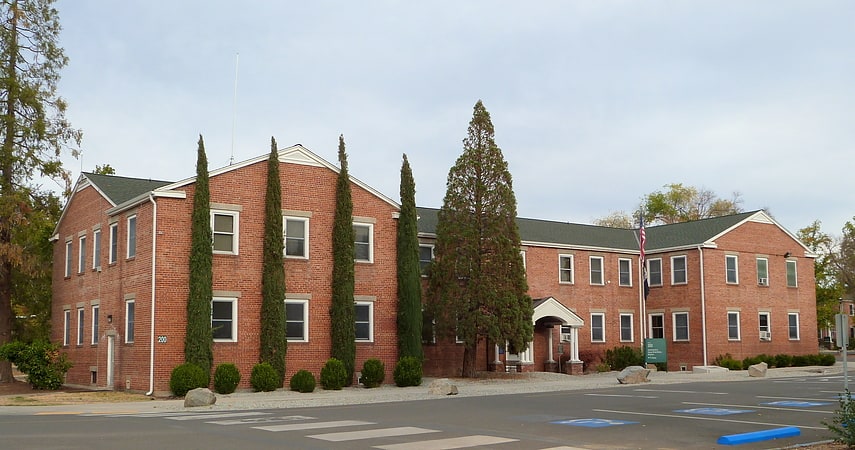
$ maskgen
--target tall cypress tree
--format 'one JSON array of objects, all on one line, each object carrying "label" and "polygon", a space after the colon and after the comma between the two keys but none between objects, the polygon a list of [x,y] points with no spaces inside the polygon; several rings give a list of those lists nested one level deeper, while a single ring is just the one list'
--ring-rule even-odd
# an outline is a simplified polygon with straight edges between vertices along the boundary
[{"label": "tall cypress tree", "polygon": [[213,337],[211,325],[211,303],[213,295],[212,282],[212,235],[210,213],[210,200],[208,170],[208,165],[202,136],[200,135],[198,143],[196,187],[194,192],[191,231],[191,244],[189,260],[189,295],[187,305],[187,315],[185,345],[185,361],[199,365],[209,377],[213,359]]},{"label": "tall cypress tree", "polygon": [[348,386],[352,383],[355,366],[356,347],[355,342],[355,316],[354,293],[355,288],[354,255],[353,207],[343,134],[339,140],[338,156],[340,168],[336,186],[336,206],[334,218],[332,241],[333,261],[332,286],[332,296],[330,310],[331,356],[342,361],[348,373]]},{"label": "tall cypress tree", "polygon": [[528,296],[518,228],[516,222],[517,211],[511,176],[501,151],[494,141],[494,129],[488,112],[479,99],[475,106],[463,152],[449,172],[445,197],[438,215],[435,261],[430,278],[430,306],[440,330],[463,341],[464,348],[462,376],[474,377],[477,343],[485,338],[498,345],[506,342],[517,351],[523,351],[531,340],[533,332],[531,300]]},{"label": "tall cypress tree", "polygon": [[283,261],[283,224],[281,194],[281,186],[278,153],[275,139],[271,137],[271,151],[268,160],[267,182],[265,202],[265,223],[263,244],[262,303],[261,308],[260,361],[270,363],[278,372],[281,386],[285,375],[285,360],[287,348],[285,329],[286,322],[284,301],[285,297],[285,275]]},{"label": "tall cypress tree", "polygon": [[400,188],[401,209],[397,229],[397,273],[398,295],[397,325],[399,358],[409,356],[423,359],[422,338],[422,316],[421,277],[419,259],[419,249],[415,195],[415,184],[410,166],[404,153],[401,171]]}]

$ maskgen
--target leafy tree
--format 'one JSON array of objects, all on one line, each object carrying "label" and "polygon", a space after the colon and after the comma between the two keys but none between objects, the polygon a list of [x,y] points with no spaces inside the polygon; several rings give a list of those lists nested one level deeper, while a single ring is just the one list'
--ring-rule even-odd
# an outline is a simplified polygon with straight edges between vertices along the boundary
[{"label": "leafy tree", "polygon": [[[53,202],[49,193],[39,185],[35,178],[55,180],[69,193],[71,176],[63,169],[60,154],[71,146],[79,146],[83,134],[72,127],[65,117],[67,104],[57,93],[60,71],[69,62],[58,42],[60,27],[59,17],[52,0],[6,0],[0,3],[0,115],[0,219],[0,346],[11,341],[13,328],[12,298],[20,295],[17,289],[27,284],[27,277],[40,278],[44,265],[39,252],[30,252],[24,245],[32,239],[20,235],[31,233],[31,227],[51,212],[39,208]],[[0,382],[14,382],[10,361],[0,361]],[[72,156],[77,156],[77,149],[71,149]]]},{"label": "leafy tree", "polygon": [[94,169],[93,173],[97,174],[106,175],[115,175],[115,169],[109,164],[106,164],[102,165],[96,165],[95,169]]},{"label": "leafy tree", "polygon": [[284,301],[285,297],[285,275],[283,261],[283,224],[281,194],[281,186],[278,153],[275,139],[271,138],[271,151],[268,160],[267,183],[265,201],[265,223],[263,245],[262,293],[260,343],[260,363],[268,362],[279,374],[279,386],[283,384],[285,373],[285,359],[287,348],[285,329],[286,322]]},{"label": "leafy tree", "polygon": [[855,224],[851,221],[847,221],[844,225],[842,231],[842,235],[840,239],[838,251],[833,259],[838,281],[844,294],[848,298],[855,298]]},{"label": "leafy tree", "polygon": [[821,221],[814,221],[810,226],[798,230],[798,238],[813,252],[818,255],[814,261],[814,266],[816,285],[817,323],[818,327],[832,327],[834,323],[834,314],[839,312],[839,300],[843,295],[843,285],[838,281],[837,268],[835,264],[836,255],[834,239],[829,235],[821,230]]},{"label": "leafy tree", "polygon": [[606,227],[630,229],[634,227],[633,222],[633,218],[624,211],[613,211],[608,216],[594,220],[594,225]]},{"label": "leafy tree", "polygon": [[[644,211],[644,219],[647,224],[670,224],[735,214],[742,212],[741,204],[742,200],[739,193],[734,193],[730,199],[722,199],[709,189],[690,186],[684,186],[681,182],[664,185],[665,191],[656,191],[645,196],[642,200],[638,210]],[[594,220],[595,225],[622,228],[634,228],[639,222],[638,212],[629,215],[623,211],[611,212],[607,217]]]},{"label": "leafy tree", "polygon": [[436,319],[438,333],[447,336],[455,335],[463,342],[464,348],[462,376],[474,377],[477,343],[484,338],[496,343],[506,342],[519,352],[525,349],[532,338],[532,300],[526,295],[527,287],[516,220],[517,212],[511,176],[501,151],[494,141],[494,130],[488,113],[480,100],[475,105],[463,152],[449,172],[445,197],[438,216],[435,262],[432,267],[429,286],[430,311]]},{"label": "leafy tree", "polygon": [[397,273],[398,295],[397,325],[399,358],[407,356],[417,357],[420,361],[423,357],[422,343],[422,319],[421,276],[419,260],[419,249],[415,195],[415,184],[410,166],[405,153],[402,162],[400,187],[401,207],[397,230]]},{"label": "leafy tree", "polygon": [[212,233],[210,221],[210,202],[208,165],[202,136],[200,135],[198,143],[196,171],[197,172],[191,223],[191,244],[189,260],[189,294],[187,306],[187,317],[185,343],[185,362],[195,364],[202,368],[209,378],[213,361],[213,335],[211,325],[211,303],[213,295],[212,281],[213,277],[212,258]]},{"label": "leafy tree", "polygon": [[340,135],[338,153],[340,169],[336,185],[336,206],[332,234],[333,251],[332,296],[330,309],[331,333],[331,357],[342,362],[348,377],[346,385],[351,385],[355,368],[356,347],[355,342],[355,311],[354,298],[355,284],[354,261],[354,235],[352,219],[353,207],[344,138]]}]

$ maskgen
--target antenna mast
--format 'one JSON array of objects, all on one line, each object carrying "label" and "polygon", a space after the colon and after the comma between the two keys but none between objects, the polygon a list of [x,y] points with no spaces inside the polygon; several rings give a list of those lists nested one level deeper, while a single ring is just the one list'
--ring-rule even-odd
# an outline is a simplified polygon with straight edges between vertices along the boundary
[{"label": "antenna mast", "polygon": [[236,53],[235,74],[234,88],[233,101],[233,119],[232,128],[231,151],[229,165],[232,165],[234,160],[234,148],[236,121],[236,108],[238,88],[238,77],[239,57],[239,53]]}]

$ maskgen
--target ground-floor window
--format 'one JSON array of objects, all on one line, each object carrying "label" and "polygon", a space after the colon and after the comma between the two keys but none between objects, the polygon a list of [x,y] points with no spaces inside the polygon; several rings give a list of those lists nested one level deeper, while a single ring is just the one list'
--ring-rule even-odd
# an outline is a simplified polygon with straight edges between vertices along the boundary
[{"label": "ground-floor window", "polygon": [[625,342],[629,342],[633,341],[633,318],[632,314],[620,314],[620,340]]},{"label": "ground-floor window", "polygon": [[728,340],[740,340],[740,327],[739,312],[735,311],[730,311],[727,313],[728,335]]},{"label": "ground-floor window", "polygon": [[799,317],[798,313],[788,313],[788,332],[790,340],[799,340]]},{"label": "ground-floor window", "polygon": [[373,302],[356,302],[355,307],[355,314],[356,340],[372,342],[373,340]]},{"label": "ground-floor window", "polygon": [[591,342],[605,342],[605,335],[604,324],[605,322],[604,313],[591,313]]},{"label": "ground-floor window", "polygon": [[289,342],[308,342],[308,300],[297,300],[285,299],[286,319],[286,337]]},{"label": "ground-floor window", "polygon": [[650,327],[649,334],[651,338],[664,339],[664,314],[650,314],[649,317],[649,321]]},{"label": "ground-floor window", "polygon": [[237,298],[214,298],[212,301],[212,310],[211,323],[214,341],[233,342],[237,341]]}]

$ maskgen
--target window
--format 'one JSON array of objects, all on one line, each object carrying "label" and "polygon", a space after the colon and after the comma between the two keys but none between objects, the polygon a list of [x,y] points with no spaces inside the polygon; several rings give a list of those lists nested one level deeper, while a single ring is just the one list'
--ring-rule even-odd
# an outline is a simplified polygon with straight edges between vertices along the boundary
[{"label": "window", "polygon": [[286,337],[289,342],[308,342],[308,301],[304,300],[297,300],[285,299],[286,319]]},{"label": "window", "polygon": [[851,304],[851,303],[848,305],[849,309],[849,315],[851,316],[855,315],[855,304]]},{"label": "window", "polygon": [[629,342],[633,341],[633,318],[632,314],[620,314],[620,340],[625,342]]},{"label": "window", "polygon": [[113,264],[117,261],[118,253],[118,223],[111,223],[109,229],[110,237],[109,264]]},{"label": "window", "polygon": [[237,311],[237,300],[234,298],[212,298],[212,310],[211,323],[214,342],[237,342],[237,323],[236,319]]},{"label": "window", "polygon": [[77,339],[76,343],[78,346],[83,345],[84,341],[84,308],[77,308]]},{"label": "window", "polygon": [[353,223],[354,241],[354,260],[360,262],[373,262],[373,224],[361,224]]},{"label": "window", "polygon": [[99,305],[92,305],[92,335],[91,342],[93,345],[99,343],[99,332],[100,334],[99,325],[99,312],[100,308]]},{"label": "window", "polygon": [[559,282],[563,283],[574,284],[574,276],[573,265],[574,259],[573,255],[559,255]]},{"label": "window", "polygon": [[757,272],[757,277],[758,285],[763,286],[769,286],[768,273],[768,260],[765,258],[757,258],[756,262]]},{"label": "window", "polygon": [[63,338],[63,345],[67,347],[70,343],[70,339],[71,313],[70,309],[66,309],[64,312]]},{"label": "window", "polygon": [[72,241],[66,241],[65,248],[65,267],[64,274],[66,278],[71,276],[73,256],[72,253]]},{"label": "window", "polygon": [[355,302],[355,313],[356,341],[364,341],[373,342],[373,302]]},{"label": "window", "polygon": [[78,269],[78,273],[84,273],[86,266],[86,235],[80,236],[79,241]]},{"label": "window", "polygon": [[664,338],[664,314],[651,314],[649,316],[650,330],[649,334],[651,338]]},{"label": "window", "polygon": [[225,254],[238,254],[238,222],[239,216],[237,212],[212,211],[212,231],[213,235],[212,248],[214,253]]},{"label": "window", "polygon": [[604,317],[604,313],[591,313],[591,342],[605,342]]},{"label": "window", "polygon": [[125,304],[126,305],[125,312],[125,343],[134,343],[135,310],[135,300],[127,300]]},{"label": "window", "polygon": [[128,217],[127,222],[127,258],[130,259],[135,257],[136,251],[136,230],[137,216],[133,215]]},{"label": "window", "polygon": [[740,340],[740,321],[739,312],[735,311],[730,311],[727,313],[728,335],[728,340]]},{"label": "window", "polygon": [[786,278],[788,287],[797,287],[797,261],[793,260],[786,260]]},{"label": "window", "polygon": [[733,255],[726,255],[726,284],[738,284],[738,260],[737,256]]},{"label": "window", "polygon": [[671,262],[672,284],[687,284],[686,256],[676,256],[671,258]]},{"label": "window", "polygon": [[770,312],[759,312],[759,332],[761,340],[771,340],[770,317]]},{"label": "window", "polygon": [[285,256],[292,258],[299,258],[308,259],[308,244],[309,218],[284,217],[285,237]]},{"label": "window", "polygon": [[647,261],[648,267],[648,282],[649,286],[662,286],[662,264],[661,259],[651,259]]},{"label": "window", "polygon": [[590,264],[590,284],[595,285],[604,285],[603,266],[603,258],[598,256],[592,256],[589,258]]},{"label": "window", "polygon": [[92,268],[97,269],[101,267],[101,230],[99,229],[93,231],[93,264]]},{"label": "window", "polygon": [[689,312],[676,312],[672,314],[673,322],[673,329],[674,341],[689,341]]},{"label": "window", "polygon": [[434,246],[430,245],[419,245],[419,260],[420,272],[422,276],[427,276],[429,267],[433,260],[434,254]]},{"label": "window", "polygon": [[631,259],[619,259],[619,286],[632,286],[631,269]]},{"label": "window", "polygon": [[799,320],[798,313],[788,313],[788,335],[790,340],[799,340]]}]

